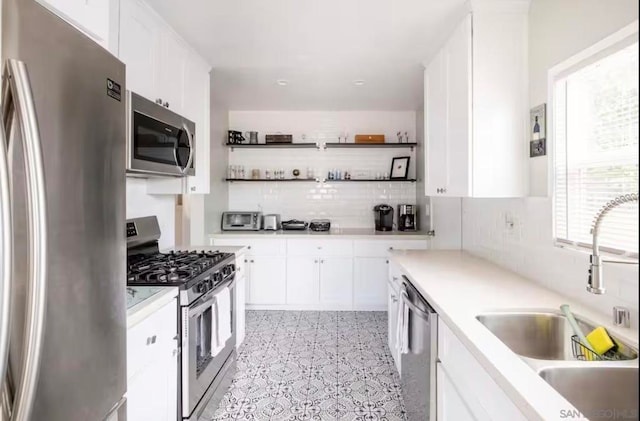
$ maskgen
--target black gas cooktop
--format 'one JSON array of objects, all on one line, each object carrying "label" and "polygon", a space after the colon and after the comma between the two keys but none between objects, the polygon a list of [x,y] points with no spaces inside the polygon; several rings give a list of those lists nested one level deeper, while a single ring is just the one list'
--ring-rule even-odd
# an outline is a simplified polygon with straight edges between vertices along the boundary
[{"label": "black gas cooktop", "polygon": [[222,279],[235,270],[225,261],[235,256],[231,253],[199,251],[177,251],[168,253],[158,253],[149,255],[141,254],[128,256],[127,285],[132,286],[180,286],[198,278],[203,274],[212,272]]}]

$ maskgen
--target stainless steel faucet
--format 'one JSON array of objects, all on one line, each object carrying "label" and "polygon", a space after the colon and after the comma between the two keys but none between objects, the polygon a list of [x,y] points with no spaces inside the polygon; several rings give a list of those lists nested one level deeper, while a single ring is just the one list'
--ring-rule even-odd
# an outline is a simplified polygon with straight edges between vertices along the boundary
[{"label": "stainless steel faucet", "polygon": [[613,209],[623,204],[633,202],[638,202],[638,193],[632,193],[619,196],[607,203],[595,216],[591,231],[593,238],[593,250],[590,259],[590,265],[587,291],[596,294],[605,294],[604,283],[602,277],[602,264],[605,262],[609,263],[632,264],[638,264],[638,262],[627,261],[607,260],[602,259],[600,255],[598,239],[600,225],[604,217]]}]

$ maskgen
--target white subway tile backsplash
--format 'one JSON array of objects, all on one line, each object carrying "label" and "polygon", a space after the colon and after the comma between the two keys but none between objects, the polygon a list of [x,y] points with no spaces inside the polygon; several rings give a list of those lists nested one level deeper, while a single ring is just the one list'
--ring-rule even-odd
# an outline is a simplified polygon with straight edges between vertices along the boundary
[{"label": "white subway tile backsplash", "polygon": [[[229,184],[229,210],[260,210],[265,213],[279,213],[284,220],[293,218],[307,220],[318,218],[329,218],[333,226],[345,228],[373,228],[373,207],[377,204],[384,203],[394,206],[405,203],[416,204],[416,183],[380,181],[372,182],[310,182],[301,183],[283,182],[234,182]],[[355,134],[385,134],[388,142],[396,142],[396,131],[408,132],[410,140],[415,140],[415,112],[381,111],[229,111],[229,127],[236,130],[254,130],[259,132],[260,143],[264,142],[264,134],[278,132],[292,134],[295,142],[337,142],[341,133],[348,133],[351,143]],[[416,151],[408,148],[394,149],[373,148],[361,149],[236,149],[229,151],[229,166],[243,166],[246,178],[250,178],[252,170],[258,169],[263,179],[266,171],[283,170],[286,178],[293,178],[292,171],[296,169],[300,170],[300,178],[306,178],[309,169],[318,180],[328,179],[328,172],[334,170],[351,172],[352,178],[374,178],[390,173],[392,158],[410,156],[409,178],[416,178]]]},{"label": "white subway tile backsplash", "polygon": [[[587,274],[589,263],[589,253],[555,246],[553,241],[552,206],[550,199],[534,198],[525,199],[463,199],[463,248],[468,251],[504,266],[545,286],[571,297],[608,315],[614,305],[627,306],[631,311],[633,329],[638,329],[638,266],[604,264],[604,276],[607,293],[603,295],[594,295],[586,292]],[[514,222],[514,227],[510,229],[505,224],[505,215],[510,215]]]}]

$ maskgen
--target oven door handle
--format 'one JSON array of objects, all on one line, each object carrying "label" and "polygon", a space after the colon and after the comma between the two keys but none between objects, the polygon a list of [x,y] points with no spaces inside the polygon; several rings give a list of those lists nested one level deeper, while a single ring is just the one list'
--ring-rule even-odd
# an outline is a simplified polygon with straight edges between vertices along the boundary
[{"label": "oven door handle", "polygon": [[190,318],[195,317],[199,315],[208,309],[213,307],[213,306],[217,300],[217,296],[211,296],[206,298],[202,304],[198,305],[193,308],[189,308],[188,313],[188,314]]}]

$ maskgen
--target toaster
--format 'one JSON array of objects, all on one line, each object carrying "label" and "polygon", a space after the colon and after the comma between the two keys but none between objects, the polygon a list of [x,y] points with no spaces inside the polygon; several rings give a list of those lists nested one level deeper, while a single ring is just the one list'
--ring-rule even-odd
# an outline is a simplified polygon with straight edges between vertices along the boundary
[{"label": "toaster", "polygon": [[279,214],[268,214],[263,216],[263,220],[262,227],[265,230],[270,230],[275,231],[280,229],[281,225],[281,218]]}]

